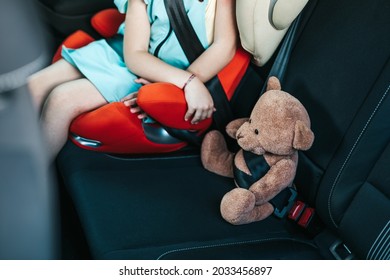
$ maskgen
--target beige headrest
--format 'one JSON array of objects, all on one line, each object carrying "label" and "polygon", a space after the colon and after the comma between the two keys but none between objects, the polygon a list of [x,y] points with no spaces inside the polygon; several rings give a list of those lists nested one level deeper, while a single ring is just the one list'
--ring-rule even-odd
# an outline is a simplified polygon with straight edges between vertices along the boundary
[{"label": "beige headrest", "polygon": [[253,55],[254,63],[259,66],[263,65],[269,60],[283,38],[289,27],[294,20],[305,6],[309,0],[237,0],[236,5],[237,21],[242,47]]}]

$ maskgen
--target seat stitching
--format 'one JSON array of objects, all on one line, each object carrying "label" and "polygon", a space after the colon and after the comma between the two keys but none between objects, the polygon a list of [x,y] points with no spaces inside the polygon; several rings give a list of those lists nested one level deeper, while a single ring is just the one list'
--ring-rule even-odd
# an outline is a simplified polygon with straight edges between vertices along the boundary
[{"label": "seat stitching", "polygon": [[379,234],[374,242],[371,247],[368,253],[366,258],[369,259],[373,259],[375,258],[374,255],[376,253],[376,257],[378,254],[376,251],[378,250],[379,246],[382,242],[383,238],[389,233],[390,227],[390,221],[389,221],[382,230]]},{"label": "seat stitching", "polygon": [[[375,254],[374,259],[379,260],[383,260],[385,256],[389,253],[390,245],[390,241],[389,243],[390,237],[389,233],[390,229],[389,227],[386,232],[386,233],[383,234],[382,242],[381,242],[382,244],[376,255]],[[379,248],[379,243],[378,246]]]},{"label": "seat stitching", "polygon": [[331,203],[335,188],[345,168],[351,157],[351,156],[355,149],[357,145],[360,141],[364,133],[366,132],[367,128],[371,122],[371,121],[386,97],[390,89],[390,83],[389,85],[372,113],[366,123],[351,149],[347,156],[338,173],[332,185],[330,193],[328,199],[328,212],[331,220],[333,224],[337,229],[339,227],[336,223],[331,211]]},{"label": "seat stitching", "polygon": [[216,248],[226,246],[241,245],[257,243],[268,242],[267,241],[282,240],[296,241],[310,246],[314,248],[318,248],[313,244],[302,240],[298,240],[293,238],[268,238],[264,239],[250,240],[247,241],[233,242],[217,244],[208,245],[191,247],[177,249],[168,251],[160,255],[157,259],[158,260],[170,254],[180,252],[195,250],[199,249],[203,249]]}]

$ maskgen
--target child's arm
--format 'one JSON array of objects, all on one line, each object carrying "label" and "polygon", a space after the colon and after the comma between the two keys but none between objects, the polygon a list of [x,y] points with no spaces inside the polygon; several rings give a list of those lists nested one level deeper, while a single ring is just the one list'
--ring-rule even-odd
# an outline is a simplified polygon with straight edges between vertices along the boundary
[{"label": "child's arm", "polygon": [[[217,0],[214,33],[214,40],[211,46],[189,66],[188,71],[195,74],[203,83],[205,83],[219,73],[231,60],[235,54],[237,46],[237,35],[235,11],[235,0]],[[186,99],[188,103],[190,99],[197,99],[196,92],[193,94],[186,93]],[[194,113],[189,109],[186,114],[185,118],[187,119]],[[206,117],[211,117],[212,113]]]},{"label": "child's arm", "polygon": [[167,64],[149,53],[148,51],[150,35],[150,25],[146,11],[146,5],[143,0],[129,0],[126,18],[126,25],[124,37],[124,57],[127,67],[135,74],[151,82],[168,82],[174,84],[182,88],[191,73],[177,68]]},{"label": "child's arm", "polygon": [[215,19],[214,40],[212,44],[197,60],[193,62],[187,70],[192,73],[196,74],[203,82],[206,82],[219,73],[231,60],[235,54],[237,46],[237,35],[235,11],[235,0],[217,0],[216,14]]},{"label": "child's arm", "polygon": [[[128,8],[126,18],[126,26],[124,44],[125,61],[128,68],[137,75],[152,82],[158,81],[171,83],[181,88],[185,85],[192,73],[191,71],[200,76],[191,81],[185,88],[185,94],[188,107],[188,110],[185,116],[186,121],[192,117],[191,123],[196,123],[207,118],[211,117],[214,110],[214,105],[210,94],[203,83],[215,75],[228,63],[232,56],[224,57],[223,49],[226,47],[216,42],[222,42],[221,38],[224,32],[221,23],[223,15],[230,14],[230,18],[234,17],[233,4],[234,0],[218,0],[218,4],[217,9],[221,10],[217,14],[215,35],[216,43],[211,47],[189,67],[188,71],[182,70],[167,64],[159,59],[148,53],[149,40],[150,36],[150,26],[146,11],[146,4],[141,0],[129,0]],[[224,20],[224,27],[233,25],[234,20],[230,19],[227,25]],[[233,33],[235,35],[235,29],[233,26]],[[235,47],[235,39],[233,44]]]}]

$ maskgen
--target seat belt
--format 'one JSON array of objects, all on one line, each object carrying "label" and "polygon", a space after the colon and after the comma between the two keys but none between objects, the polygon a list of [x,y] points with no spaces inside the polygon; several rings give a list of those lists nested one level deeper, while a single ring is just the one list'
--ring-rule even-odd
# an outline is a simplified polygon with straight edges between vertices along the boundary
[{"label": "seat belt", "polygon": [[294,20],[286,34],[283,41],[279,51],[269,72],[267,78],[261,91],[261,95],[266,91],[267,83],[269,77],[274,76],[278,78],[281,83],[283,81],[292,50],[294,45],[295,38],[297,37],[297,32],[301,17],[300,13],[299,16]]},{"label": "seat belt", "polygon": [[[189,19],[185,9],[183,0],[164,0],[166,11],[170,21],[171,26],[190,64],[194,62],[205,50]],[[233,120],[233,114],[230,107],[230,103],[218,78],[218,76],[215,76],[204,85],[208,88],[213,100],[216,111],[213,115],[213,126],[220,131],[225,131],[226,124],[232,120]],[[195,133],[187,131],[177,130],[168,127],[164,127],[168,133],[177,138],[182,139],[196,146],[200,146],[202,141],[201,137]]]},{"label": "seat belt", "polygon": [[[204,49],[189,19],[184,6],[183,0],[164,0],[167,13],[170,20],[171,26],[186,56],[190,63],[194,61],[203,53]],[[297,195],[294,187],[289,186],[269,202],[275,207],[274,215],[280,218],[289,217],[289,219],[296,221],[301,227],[306,228],[313,235],[317,234],[321,226],[314,214],[314,209],[307,206],[300,201],[296,201]],[[282,83],[284,77],[297,34],[298,27],[300,22],[301,13],[292,23],[284,38],[281,46],[262,89],[260,95],[265,92],[268,78],[275,75]],[[217,129],[224,132],[227,122],[233,119],[233,115],[231,109],[230,104],[216,76],[205,85],[209,88],[210,84],[214,89],[209,91],[212,95],[217,111],[213,116],[213,120]],[[197,145],[201,145],[201,138],[194,132],[173,129],[165,127],[168,133],[177,138],[186,140],[188,142]],[[247,160],[247,165],[257,165],[251,160]]]},{"label": "seat belt", "polygon": [[[283,218],[287,217],[291,220],[295,221],[300,227],[305,228],[308,233],[314,236],[322,229],[322,223],[315,214],[315,210],[307,205],[303,202],[297,199],[297,193],[294,186],[289,186],[272,199],[269,202],[275,207],[274,215],[279,218]],[[287,32],[266,80],[260,94],[261,96],[266,90],[268,78],[272,76],[276,77],[281,81],[283,81],[286,70],[294,44],[295,39],[298,34],[298,27],[301,20],[301,13],[293,22]],[[254,158],[247,157],[245,160],[247,165],[251,171],[252,177],[246,185],[251,185],[253,182],[253,177],[257,177],[259,173],[256,169],[258,168],[258,160],[255,156]]]},{"label": "seat belt", "polygon": [[[316,214],[314,208],[310,207],[304,202],[298,199],[298,196],[294,186],[292,185],[286,188],[273,199],[269,202],[274,206],[275,210],[274,215],[280,218],[288,217],[288,219],[294,221],[297,225],[305,230],[305,232],[313,237],[317,235],[324,227],[321,221]],[[278,78],[282,82],[284,78],[288,63],[290,59],[291,53],[294,46],[295,39],[298,34],[298,28],[301,18],[302,12],[293,22],[286,34],[276,58],[268,74],[268,76],[261,91],[260,95],[266,91],[267,83],[269,77],[274,76]]]},{"label": "seat belt", "polygon": [[184,4],[183,0],[164,0],[165,7],[170,21],[171,26],[190,64],[194,62],[205,50],[194,29],[191,23],[185,10]]},{"label": "seat belt", "polygon": [[[184,6],[183,0],[164,0],[166,10],[172,28],[186,56],[190,63],[196,60],[205,50],[196,33],[189,19]],[[228,100],[221,84],[216,76],[205,84],[212,96],[216,110],[213,116],[213,124],[219,131],[224,132],[227,123],[233,120],[234,116],[231,109],[229,100]],[[281,82],[284,76],[293,46],[294,39],[295,39],[301,15],[299,15],[292,24],[286,34],[278,54],[268,75],[267,80],[271,76],[277,76]],[[197,134],[189,131],[180,131],[164,127],[168,133],[177,138],[182,139],[190,143],[197,145],[201,145],[201,140]],[[265,82],[260,94],[264,93],[267,82]]]}]

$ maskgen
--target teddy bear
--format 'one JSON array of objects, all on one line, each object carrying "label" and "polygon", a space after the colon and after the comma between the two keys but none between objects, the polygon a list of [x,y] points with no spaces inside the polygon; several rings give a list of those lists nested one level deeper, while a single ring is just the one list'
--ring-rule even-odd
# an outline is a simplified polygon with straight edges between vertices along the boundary
[{"label": "teddy bear", "polygon": [[220,208],[222,217],[231,224],[237,225],[246,224],[265,219],[273,213],[275,208],[270,201],[291,185],[295,177],[298,161],[298,150],[307,150],[313,145],[314,135],[310,127],[310,118],[305,108],[300,101],[287,92],[281,90],[280,81],[275,77],[269,77],[266,92],[259,98],[252,111],[249,118],[237,119],[229,123],[226,128],[226,133],[237,141],[240,148],[235,154],[229,151],[224,137],[221,132],[214,130],[207,133],[202,141],[201,152],[201,160],[204,167],[208,170],[219,175],[234,178],[236,187],[224,195],[221,201]]}]

